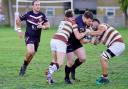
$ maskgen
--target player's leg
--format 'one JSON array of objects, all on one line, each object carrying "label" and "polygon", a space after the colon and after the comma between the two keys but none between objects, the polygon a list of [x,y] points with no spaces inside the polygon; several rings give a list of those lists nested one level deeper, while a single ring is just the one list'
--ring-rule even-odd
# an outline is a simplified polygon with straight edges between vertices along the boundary
[{"label": "player's leg", "polygon": [[[61,52],[56,52],[57,60],[57,62],[55,63],[52,64],[54,65],[50,65],[48,70],[47,79],[49,84],[55,83],[54,82],[52,78],[53,73],[57,71],[63,64],[65,55],[65,53]],[[53,52],[52,51],[52,53],[53,53]]]},{"label": "player's leg", "polygon": [[[59,69],[59,67],[63,65],[65,54],[66,53],[66,44],[59,40],[55,40],[55,39],[53,39],[51,40],[51,50],[52,50],[52,55],[53,55],[53,58],[52,59],[54,60],[52,61],[53,65],[49,66],[49,69],[48,69],[48,75],[47,75],[47,79],[48,77],[52,77],[53,73]],[[52,84],[49,82],[49,84]],[[53,62],[55,62],[54,64]],[[50,78],[49,78],[50,79]],[[52,79],[52,78],[51,78]]]},{"label": "player's leg", "polygon": [[50,42],[51,51],[51,55],[52,57],[51,58],[52,60],[50,64],[49,65],[48,70],[47,68],[45,73],[47,78],[48,83],[51,84],[53,83],[52,75],[54,71],[54,66],[52,65],[56,64],[57,60],[57,54],[56,43],[55,45],[56,41],[57,40],[52,39]]},{"label": "player's leg", "polygon": [[102,69],[102,73],[101,77],[96,80],[96,83],[99,84],[109,83],[108,76],[108,60],[110,57],[110,52],[113,58],[115,55],[116,54],[111,53],[111,52],[108,48],[106,51],[105,50],[101,56],[100,61]]},{"label": "player's leg", "polygon": [[85,60],[86,59],[86,55],[84,47],[79,47],[81,48],[76,49],[74,52],[78,58],[77,58],[72,66],[71,71],[71,76],[73,80],[77,79],[75,77],[75,72],[76,68],[80,66]]},{"label": "player's leg", "polygon": [[57,55],[56,51],[53,51],[52,49],[52,62],[50,64],[48,69],[46,70],[46,74],[47,80],[49,84],[53,84],[54,83],[54,79],[53,81],[52,74],[59,68],[56,68],[57,60]]},{"label": "player's leg", "polygon": [[73,60],[74,56],[74,52],[69,52],[66,54],[67,60],[67,65],[65,65],[65,83],[67,84],[71,84],[71,82],[69,76],[71,69],[72,66],[74,62]]},{"label": "player's leg", "polygon": [[24,75],[27,68],[27,67],[32,59],[35,53],[35,45],[33,44],[27,44],[26,47],[27,47],[27,51],[24,61],[24,63],[21,67],[19,75],[22,76]]},{"label": "player's leg", "polygon": [[124,50],[125,49],[125,45],[121,43],[116,43],[111,46],[105,51],[103,53],[101,56],[100,63],[101,61],[102,72],[102,76],[95,82],[98,84],[100,84],[109,83],[108,76],[108,63],[109,59],[115,56],[117,56],[121,54]]}]

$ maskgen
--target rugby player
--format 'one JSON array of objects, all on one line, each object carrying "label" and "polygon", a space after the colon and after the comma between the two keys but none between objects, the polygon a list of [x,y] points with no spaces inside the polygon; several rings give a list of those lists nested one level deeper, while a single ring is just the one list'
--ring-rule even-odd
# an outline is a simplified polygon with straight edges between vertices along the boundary
[{"label": "rugby player", "polygon": [[[68,42],[67,53],[67,65],[65,67],[65,83],[67,84],[71,84],[71,82],[69,77],[70,71],[71,73],[71,77],[73,80],[77,80],[75,77],[75,71],[77,67],[78,67],[85,61],[86,57],[86,53],[84,48],[81,42],[81,41],[83,38],[76,36],[76,34],[77,32],[77,34],[80,33],[86,32],[87,29],[90,28],[91,23],[92,25],[93,16],[92,12],[88,11],[84,11],[86,12],[84,14],[77,17],[76,18],[75,20],[77,25],[78,25],[78,29],[76,31],[76,33],[74,33],[72,33],[70,37]],[[73,59],[74,57],[74,56],[74,52],[77,57],[74,63]]]},{"label": "rugby player", "polygon": [[113,27],[109,25],[104,23],[99,23],[101,22],[97,19],[95,19],[94,18],[92,27],[95,31],[88,32],[86,35],[88,34],[93,36],[92,40],[93,39],[91,42],[96,45],[97,44],[101,43],[107,46],[107,49],[104,51],[103,52],[101,55],[100,59],[102,70],[102,74],[100,78],[96,80],[96,84],[105,84],[110,82],[108,78],[108,62],[110,59],[111,58],[115,56],[119,56],[125,49],[125,43],[123,41],[121,34]]},{"label": "rugby player", "polygon": [[[53,73],[59,69],[63,64],[66,53],[67,46],[69,38],[70,38],[71,34],[77,30],[77,24],[75,23],[74,12],[70,9],[65,11],[65,16],[63,21],[61,21],[57,31],[54,36],[51,40],[50,44],[51,46],[52,56],[52,60],[51,64],[50,64],[48,69],[46,73],[48,83],[51,84],[55,83],[54,82],[52,77]],[[80,34],[76,34],[78,35],[77,36],[79,35],[81,38],[85,36],[86,33],[84,32]]]},{"label": "rugby player", "polygon": [[23,65],[21,66],[20,70],[19,75],[22,76],[24,75],[27,68],[27,67],[35,54],[37,51],[39,45],[41,34],[41,29],[48,29],[50,27],[49,24],[49,23],[46,16],[45,15],[45,14],[40,11],[40,1],[38,0],[34,0],[32,3],[32,10],[27,12],[26,14],[22,15],[17,17],[16,22],[16,31],[17,31],[20,38],[24,37],[23,36],[23,32],[21,30],[21,23],[22,21],[26,21],[26,26],[27,24],[26,28],[25,37],[25,41],[27,50]]}]

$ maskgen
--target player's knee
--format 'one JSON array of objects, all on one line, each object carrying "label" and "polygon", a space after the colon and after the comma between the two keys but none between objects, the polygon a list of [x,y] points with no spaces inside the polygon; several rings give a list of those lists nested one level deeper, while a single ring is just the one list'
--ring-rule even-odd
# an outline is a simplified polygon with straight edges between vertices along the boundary
[{"label": "player's knee", "polygon": [[79,61],[83,63],[84,62],[86,61],[86,58],[80,58]]},{"label": "player's knee", "polygon": [[58,63],[59,67],[63,66],[63,63]]},{"label": "player's knee", "polygon": [[70,68],[74,63],[73,59],[72,61],[70,60],[71,61],[67,61],[67,64]]},{"label": "player's knee", "polygon": [[63,66],[64,63],[62,62],[58,62],[56,63],[60,66],[59,67]]},{"label": "player's knee", "polygon": [[109,59],[101,56],[100,61],[103,62],[107,62],[108,60]]},{"label": "player's knee", "polygon": [[79,56],[78,58],[80,62],[85,62],[86,60],[86,56]]},{"label": "player's knee", "polygon": [[28,51],[29,55],[33,56],[35,53],[35,51],[29,51],[29,53]]},{"label": "player's knee", "polygon": [[111,50],[108,49],[102,53],[101,56],[101,60],[103,60],[107,61],[111,58],[115,56],[111,51]]}]

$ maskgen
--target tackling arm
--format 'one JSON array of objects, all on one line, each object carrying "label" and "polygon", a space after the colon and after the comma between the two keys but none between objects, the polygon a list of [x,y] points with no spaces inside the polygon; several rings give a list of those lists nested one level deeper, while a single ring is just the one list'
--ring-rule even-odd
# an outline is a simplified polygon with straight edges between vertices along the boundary
[{"label": "tackling arm", "polygon": [[86,34],[86,32],[82,32],[81,34],[78,30],[78,28],[77,28],[73,29],[73,30],[75,37],[79,40],[83,38]]},{"label": "tackling arm", "polygon": [[101,24],[98,26],[98,30],[97,31],[93,31],[86,33],[93,36],[98,36],[102,35],[102,34],[106,29],[107,31],[107,26],[103,24]]}]

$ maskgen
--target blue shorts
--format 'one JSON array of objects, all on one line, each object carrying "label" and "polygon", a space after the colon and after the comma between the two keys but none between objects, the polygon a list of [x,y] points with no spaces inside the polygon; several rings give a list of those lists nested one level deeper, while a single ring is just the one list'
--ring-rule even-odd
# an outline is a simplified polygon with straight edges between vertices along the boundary
[{"label": "blue shorts", "polygon": [[39,41],[38,40],[40,39],[28,36],[26,36],[25,39],[26,46],[28,44],[34,44],[35,52],[37,52],[39,44]]},{"label": "blue shorts", "polygon": [[68,45],[67,48],[67,53],[73,52],[79,48],[83,47],[84,46],[80,43],[75,43],[77,44],[72,44],[74,45],[70,44]]}]

